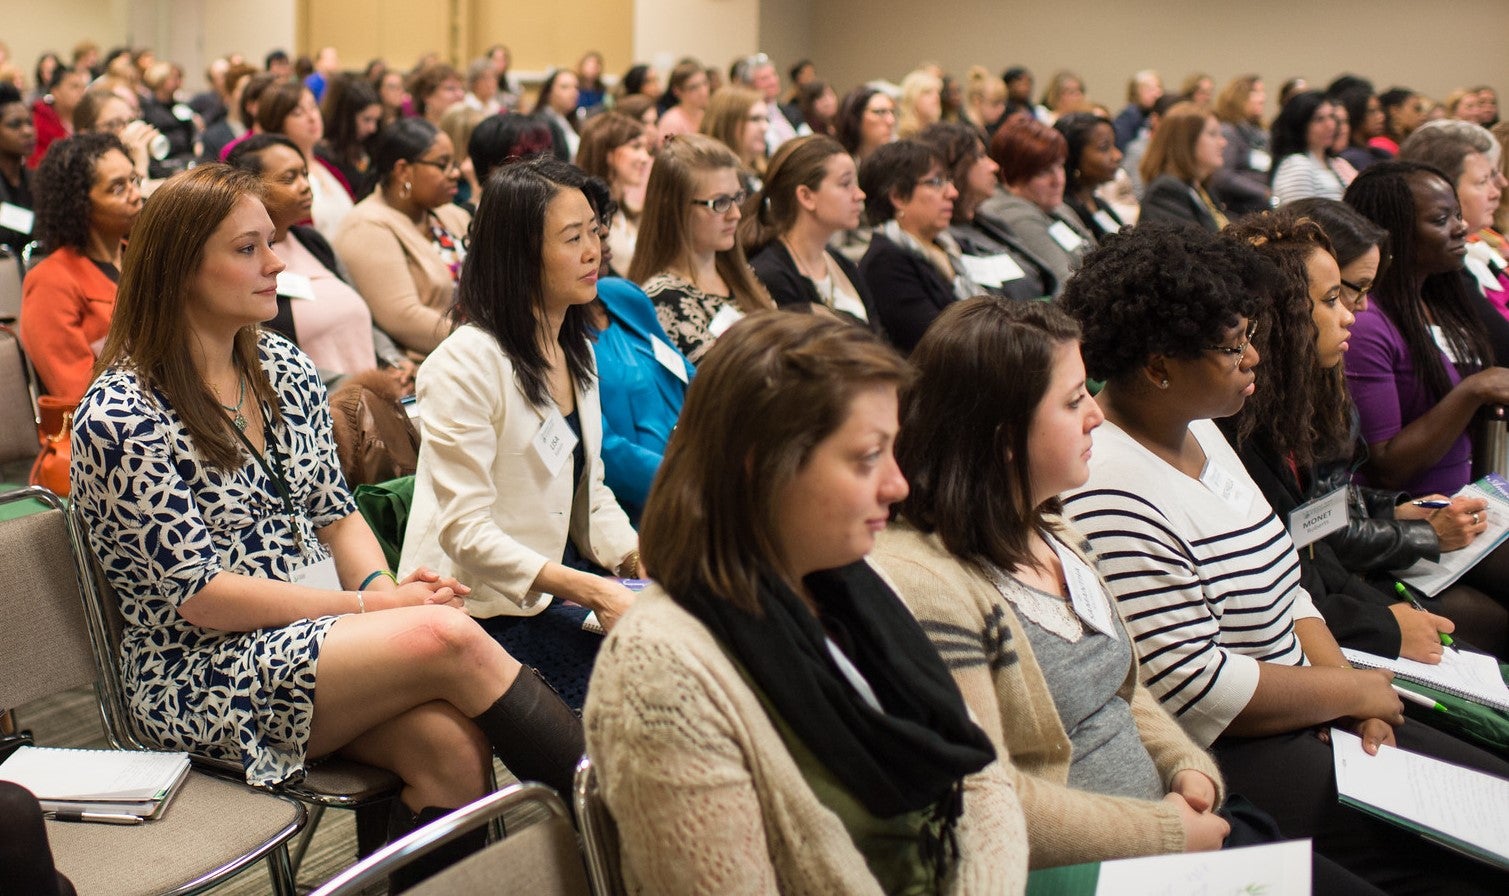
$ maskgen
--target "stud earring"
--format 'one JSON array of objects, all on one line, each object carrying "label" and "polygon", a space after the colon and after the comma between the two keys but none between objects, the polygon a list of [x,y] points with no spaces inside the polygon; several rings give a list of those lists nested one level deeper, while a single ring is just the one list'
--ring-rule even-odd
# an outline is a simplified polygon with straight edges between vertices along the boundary
[{"label": "stud earring", "polygon": [[409,198],[411,191],[411,182],[405,181],[402,188],[401,197],[406,199]]},{"label": "stud earring", "polygon": [[1169,386],[1169,381],[1166,377],[1160,381],[1159,386],[1160,389],[1167,389]]}]

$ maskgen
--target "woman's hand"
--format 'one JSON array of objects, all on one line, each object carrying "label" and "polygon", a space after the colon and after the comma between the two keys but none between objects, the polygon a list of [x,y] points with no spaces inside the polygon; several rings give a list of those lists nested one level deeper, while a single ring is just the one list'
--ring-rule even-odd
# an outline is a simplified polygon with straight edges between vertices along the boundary
[{"label": "woman's hand", "polygon": [[1352,719],[1373,720],[1396,726],[1404,723],[1403,703],[1392,687],[1393,673],[1386,670],[1376,669],[1353,669],[1352,674],[1352,709],[1345,714]]},{"label": "woman's hand", "polygon": [[470,594],[471,589],[454,578],[442,576],[438,573],[421,565],[399,583],[400,586],[416,582],[430,583],[448,587],[459,596],[464,597]]},{"label": "woman's hand", "polygon": [[1172,780],[1170,792],[1180,794],[1196,812],[1206,812],[1215,809],[1217,790],[1215,782],[1203,773],[1192,769],[1186,769],[1177,773]]},{"label": "woman's hand", "polygon": [[135,168],[140,176],[146,178],[150,157],[150,148],[152,141],[161,134],[156,128],[141,120],[133,120],[125,125],[119,136],[121,141],[128,149]]},{"label": "woman's hand", "polygon": [[1369,755],[1376,755],[1380,745],[1396,746],[1392,724],[1381,719],[1369,718],[1358,722],[1351,731],[1361,739],[1364,751]]},{"label": "woman's hand", "polygon": [[1437,510],[1427,518],[1432,527],[1436,531],[1442,552],[1454,551],[1467,546],[1487,528],[1487,501],[1479,498],[1458,497],[1452,500],[1449,506]]},{"label": "woman's hand", "polygon": [[1436,664],[1441,661],[1444,649],[1439,636],[1441,632],[1454,632],[1454,623],[1447,618],[1418,610],[1406,602],[1401,601],[1388,607],[1399,625],[1401,637],[1399,653],[1401,657],[1428,664]]},{"label": "woman's hand", "polygon": [[364,600],[368,611],[387,608],[438,604],[464,609],[464,597],[472,590],[451,577],[446,577],[424,567],[419,567],[394,588],[368,590],[364,592]]},{"label": "woman's hand", "polygon": [[589,607],[595,612],[598,621],[606,632],[610,631],[635,600],[636,594],[615,580],[594,576],[595,582],[576,598],[577,602]]},{"label": "woman's hand", "polygon": [[1509,368],[1495,366],[1483,370],[1464,378],[1457,388],[1467,387],[1480,405],[1509,404]]},{"label": "woman's hand", "polygon": [[1185,835],[1185,852],[1219,850],[1230,830],[1229,823],[1219,815],[1210,811],[1201,812],[1194,809],[1182,795],[1176,792],[1169,792],[1162,800],[1178,808]]}]

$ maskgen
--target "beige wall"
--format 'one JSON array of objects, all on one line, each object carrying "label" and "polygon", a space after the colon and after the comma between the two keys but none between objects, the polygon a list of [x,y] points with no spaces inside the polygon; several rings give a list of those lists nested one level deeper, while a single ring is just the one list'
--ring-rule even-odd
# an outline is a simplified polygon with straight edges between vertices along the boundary
[{"label": "beige wall", "polygon": [[770,55],[775,62],[784,82],[790,67],[802,58],[812,58],[814,53],[813,26],[816,17],[814,0],[765,0],[760,4],[759,49]]},{"label": "beige wall", "polygon": [[489,2],[474,0],[470,40],[470,54],[475,57],[491,44],[502,43],[510,48],[515,68],[527,71],[540,71],[551,67],[574,66],[587,51],[596,50],[604,56],[606,73],[619,75],[633,63],[634,4],[625,0],[551,0],[547,2]]},{"label": "beige wall", "polygon": [[738,56],[751,54],[758,49],[761,3],[757,0],[638,0],[634,3],[633,48],[636,59],[652,63],[667,72],[682,55],[694,55],[705,65],[726,71],[730,63]]},{"label": "beige wall", "polygon": [[92,40],[105,50],[112,46],[125,43],[128,30],[127,3],[123,0],[46,0],[45,6],[31,9],[24,17],[18,15],[19,9],[8,1],[4,30],[0,37],[9,46],[12,61],[24,71],[28,89],[32,86],[33,71],[37,58],[45,51],[57,52],[67,64],[74,45],[85,38]]},{"label": "beige wall", "polygon": [[[1139,68],[1156,67],[1174,88],[1190,71],[1207,71],[1219,82],[1252,70],[1264,75],[1273,97],[1282,81],[1297,74],[1322,85],[1340,72],[1353,71],[1373,79],[1381,90],[1399,83],[1438,97],[1456,85],[1490,83],[1509,91],[1509,55],[1503,48],[1509,29],[1509,5],[1471,0],[1432,0],[1426,12],[1417,0],[1268,0],[1217,4],[1208,0],[1120,0],[1091,4],[1011,0],[952,0],[935,8],[909,0],[818,0],[813,18],[813,54],[824,77],[847,86],[877,75],[897,79],[921,60],[936,60],[955,73],[978,61],[997,72],[1012,64],[1025,64],[1036,74],[1039,92],[1052,71],[1068,63],[1085,78],[1091,98],[1117,111],[1124,104],[1126,78]],[[1450,26],[1454,23],[1476,22],[1479,27]]]}]

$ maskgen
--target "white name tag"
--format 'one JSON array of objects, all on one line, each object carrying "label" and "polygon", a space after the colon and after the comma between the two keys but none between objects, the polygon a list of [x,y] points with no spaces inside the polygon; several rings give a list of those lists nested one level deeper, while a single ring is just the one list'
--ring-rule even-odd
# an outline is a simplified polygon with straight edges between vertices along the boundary
[{"label": "white name tag", "polygon": [[1486,291],[1491,290],[1497,291],[1502,289],[1502,285],[1499,281],[1498,277],[1486,261],[1472,255],[1468,255],[1465,260],[1465,267],[1474,277],[1481,288]]},{"label": "white name tag", "polygon": [[1019,264],[1008,254],[1002,253],[997,255],[983,256],[962,255],[960,259],[967,275],[977,284],[984,287],[999,287],[1003,284],[1024,278],[1026,274]]},{"label": "white name tag", "polygon": [[307,276],[284,270],[278,274],[276,280],[278,294],[301,300],[315,300],[315,295],[311,278]]},{"label": "white name tag", "polygon": [[1261,172],[1265,172],[1269,171],[1272,165],[1272,156],[1267,152],[1260,149],[1252,149],[1249,154],[1249,167],[1253,170]]},{"label": "white name tag", "polygon": [[652,336],[651,341],[655,358],[663,366],[684,383],[688,382],[684,359],[676,350],[663,340]]},{"label": "white name tag", "polygon": [[1077,615],[1092,628],[1113,640],[1119,640],[1109,596],[1105,591],[1093,569],[1070,549],[1054,540],[1049,541],[1060,560],[1070,595],[1071,603]]},{"label": "white name tag", "polygon": [[336,564],[332,556],[325,559],[302,567],[296,570],[293,575],[293,582],[307,587],[335,591],[343,590],[340,582]]},{"label": "white name tag", "polygon": [[8,202],[0,202],[0,227],[24,234],[31,234],[35,217],[33,211]]},{"label": "white name tag", "polygon": [[708,330],[715,339],[719,337],[730,327],[745,315],[732,305],[725,304],[718,311],[709,323]]},{"label": "white name tag", "polygon": [[1108,212],[1103,209],[1094,213],[1093,218],[1100,228],[1107,233],[1114,233],[1119,231],[1121,226],[1113,216]]},{"label": "white name tag", "polygon": [[1056,221],[1048,228],[1048,233],[1065,252],[1074,252],[1084,245],[1084,240],[1067,224],[1062,221]]},{"label": "white name tag", "polygon": [[1446,358],[1454,364],[1458,364],[1463,363],[1461,359],[1457,357],[1450,341],[1438,325],[1430,325],[1429,329],[1432,339]]},{"label": "white name tag", "polygon": [[1222,501],[1244,516],[1250,509],[1254,493],[1252,489],[1246,486],[1234,475],[1213,461],[1208,460],[1200,477],[1200,482]]},{"label": "white name tag", "polygon": [[559,411],[552,409],[532,441],[535,449],[552,476],[558,475],[564,465],[571,455],[579,440]]},{"label": "white name tag", "polygon": [[1289,515],[1289,531],[1296,548],[1303,548],[1346,526],[1349,518],[1348,489],[1344,486],[1297,507]]}]

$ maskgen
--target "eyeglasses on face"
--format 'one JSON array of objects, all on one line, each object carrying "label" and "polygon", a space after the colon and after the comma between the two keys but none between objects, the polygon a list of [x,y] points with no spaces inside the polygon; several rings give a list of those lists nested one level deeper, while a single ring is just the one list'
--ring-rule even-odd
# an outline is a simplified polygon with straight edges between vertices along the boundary
[{"label": "eyeglasses on face", "polygon": [[725,194],[719,195],[710,199],[696,199],[690,200],[690,205],[703,207],[716,214],[726,214],[731,208],[742,205],[748,197],[747,191],[741,190],[733,195]]},{"label": "eyeglasses on face", "polygon": [[417,159],[411,162],[411,164],[432,167],[444,173],[448,174],[454,171],[459,173],[460,169],[454,159],[441,159],[437,160]]},{"label": "eyeglasses on face", "polygon": [[917,181],[917,186],[923,186],[941,190],[951,182],[947,175],[939,174],[931,177],[921,179]]},{"label": "eyeglasses on face", "polygon": [[1204,350],[1225,354],[1232,357],[1234,369],[1238,368],[1258,330],[1256,322],[1250,322],[1243,339],[1237,346],[1230,347],[1214,345],[1204,346]]},{"label": "eyeglasses on face", "polygon": [[1341,278],[1340,283],[1343,290],[1343,298],[1347,303],[1350,310],[1354,310],[1363,298],[1372,288],[1373,283],[1356,284]]}]

